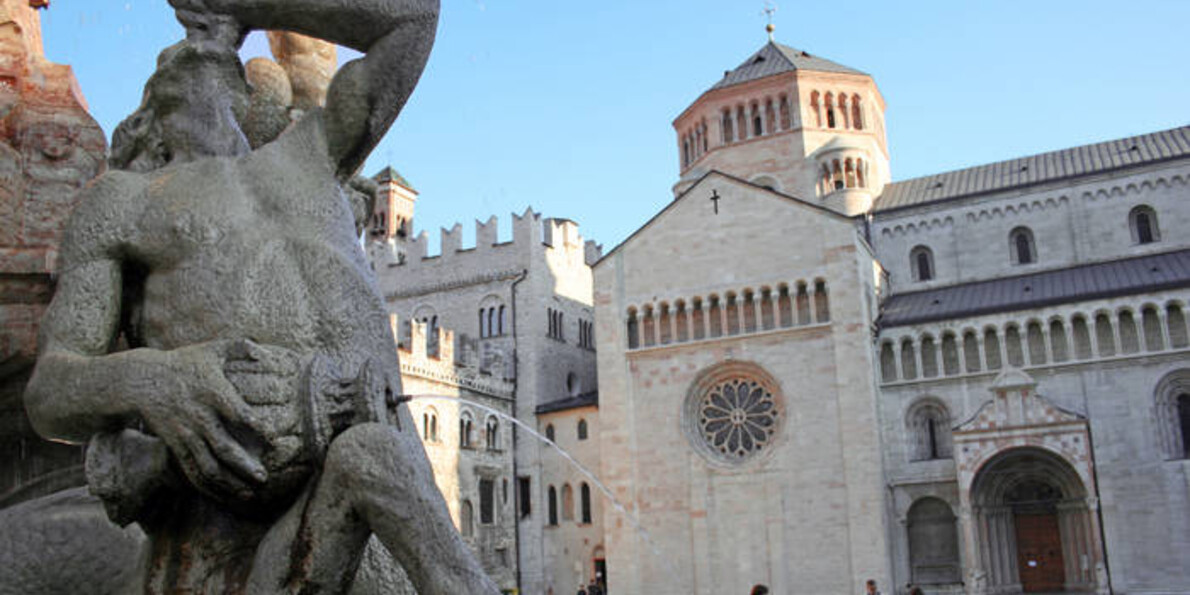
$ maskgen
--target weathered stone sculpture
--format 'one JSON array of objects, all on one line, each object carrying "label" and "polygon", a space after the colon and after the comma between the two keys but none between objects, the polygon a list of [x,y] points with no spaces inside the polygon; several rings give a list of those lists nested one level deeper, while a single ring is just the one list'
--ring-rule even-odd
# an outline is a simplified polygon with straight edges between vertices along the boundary
[{"label": "weathered stone sculpture", "polygon": [[[44,321],[41,354],[25,400],[36,429],[54,439],[88,443],[88,483],[117,523],[137,522],[148,536],[137,589],[146,593],[341,593],[347,590],[373,533],[399,561],[420,594],[496,593],[496,589],[455,532],[400,394],[396,353],[384,306],[358,244],[351,178],[402,108],[426,63],[437,22],[438,0],[170,0],[188,37],[162,53],[141,107],[113,135],[112,170],[87,187],[65,233],[59,287]],[[312,107],[277,138],[253,150],[241,126],[253,105],[236,50],[248,29],[293,30],[366,52],[335,75],[324,108]]]}]

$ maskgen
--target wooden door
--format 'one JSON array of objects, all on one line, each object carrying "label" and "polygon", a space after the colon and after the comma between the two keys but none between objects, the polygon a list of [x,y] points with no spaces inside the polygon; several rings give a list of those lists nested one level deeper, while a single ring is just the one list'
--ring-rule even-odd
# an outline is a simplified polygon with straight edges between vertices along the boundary
[{"label": "wooden door", "polygon": [[1015,520],[1019,574],[1024,592],[1059,592],[1063,590],[1065,581],[1061,542],[1057,514],[1015,514]]}]

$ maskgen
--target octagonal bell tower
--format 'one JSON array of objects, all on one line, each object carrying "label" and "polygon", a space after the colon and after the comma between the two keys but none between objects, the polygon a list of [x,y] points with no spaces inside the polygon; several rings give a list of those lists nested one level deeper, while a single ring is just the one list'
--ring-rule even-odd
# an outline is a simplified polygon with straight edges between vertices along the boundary
[{"label": "octagonal bell tower", "polygon": [[890,178],[884,116],[885,103],[871,75],[778,43],[771,40],[735,69],[724,72],[724,77],[690,105],[673,123],[677,135],[681,176],[674,189],[677,196],[710,170],[718,170],[849,215],[867,212]]}]

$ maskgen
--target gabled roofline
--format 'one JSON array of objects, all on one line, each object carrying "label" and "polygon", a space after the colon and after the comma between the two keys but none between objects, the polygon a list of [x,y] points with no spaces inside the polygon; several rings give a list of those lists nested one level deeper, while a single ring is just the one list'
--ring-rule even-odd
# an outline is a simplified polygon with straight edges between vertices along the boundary
[{"label": "gabled roofline", "polygon": [[810,202],[743,179],[718,170],[712,169],[698,179],[688,188],[671,201],[662,209],[594,263],[591,268],[599,266],[602,262],[617,252],[677,204],[683,200],[710,177],[716,175],[725,178],[730,181],[761,190],[776,197],[826,214],[843,221],[853,222],[863,215],[847,216],[825,207]]}]

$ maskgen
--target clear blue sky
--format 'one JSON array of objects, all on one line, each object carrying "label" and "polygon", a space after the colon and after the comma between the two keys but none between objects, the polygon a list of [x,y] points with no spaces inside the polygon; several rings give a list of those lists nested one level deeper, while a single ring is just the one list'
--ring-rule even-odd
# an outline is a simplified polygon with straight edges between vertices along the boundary
[{"label": "clear blue sky", "polygon": [[[420,192],[417,226],[437,238],[437,228],[462,221],[470,244],[474,220],[497,214],[506,235],[508,214],[530,206],[546,215],[578,220],[584,235],[612,248],[668,202],[677,176],[677,154],[671,122],[691,101],[766,42],[761,0],[607,0],[600,2],[525,0],[445,0],[434,54],[414,96],[365,169],[370,175],[391,162]],[[894,180],[1081,144],[1184,125],[1190,121],[1190,50],[1185,42],[1190,0],[1135,0],[778,2],[777,40],[872,74],[888,103],[887,119]],[[107,133],[136,107],[159,50],[182,36],[165,0],[55,0],[42,19],[49,59],[73,65],[95,116]],[[244,52],[258,54],[263,44],[251,39]]]}]

